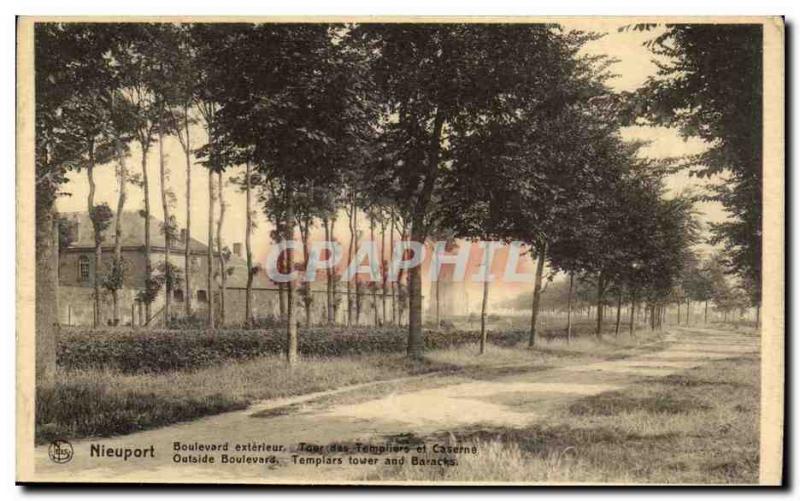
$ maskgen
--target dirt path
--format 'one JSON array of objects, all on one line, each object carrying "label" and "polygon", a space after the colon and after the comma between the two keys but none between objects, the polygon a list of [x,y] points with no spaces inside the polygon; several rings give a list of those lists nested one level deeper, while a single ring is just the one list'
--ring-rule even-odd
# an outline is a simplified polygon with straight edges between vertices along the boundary
[{"label": "dirt path", "polygon": [[[350,465],[348,456],[297,452],[300,442],[323,445],[365,443],[383,446],[389,437],[407,434],[424,435],[472,426],[503,427],[525,426],[534,423],[555,407],[586,396],[623,388],[646,376],[665,376],[720,359],[758,351],[759,338],[727,331],[686,327],[669,334],[666,348],[660,352],[639,354],[625,359],[570,366],[549,370],[521,370],[513,374],[482,378],[478,376],[447,376],[446,384],[421,389],[413,384],[417,377],[396,384],[392,392],[379,397],[352,398],[329,405],[314,403],[321,397],[330,397],[330,393],[264,402],[243,411],[227,413],[190,422],[115,438],[73,441],[74,455],[69,463],[55,464],[49,459],[47,446],[36,448],[37,475],[40,479],[78,481],[103,478],[110,482],[229,482],[272,483],[325,481],[330,483],[362,480],[376,466]],[[181,455],[201,457],[207,454],[215,459],[215,464],[203,464],[174,462],[174,442],[185,444],[228,444],[228,452],[182,451]],[[154,447],[155,458],[142,458],[90,457],[92,444],[109,448]],[[229,456],[274,457],[276,464],[221,463],[223,453]],[[344,465],[318,465],[300,464],[292,459],[293,454],[300,458],[342,458]],[[278,452],[235,452],[236,444],[264,444],[284,449]]]}]

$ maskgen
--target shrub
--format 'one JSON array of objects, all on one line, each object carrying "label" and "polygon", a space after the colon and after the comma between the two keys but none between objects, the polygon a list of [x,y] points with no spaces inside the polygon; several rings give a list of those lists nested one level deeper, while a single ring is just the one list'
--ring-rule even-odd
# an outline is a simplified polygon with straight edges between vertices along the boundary
[{"label": "shrub", "polygon": [[[58,347],[58,365],[68,370],[83,369],[109,369],[128,373],[163,372],[173,370],[190,370],[219,364],[226,361],[251,359],[262,356],[279,354],[285,350],[286,337],[282,326],[275,327],[272,319],[262,319],[261,328],[254,329],[226,328],[211,332],[202,327],[171,330],[98,329],[63,328]],[[299,330],[299,350],[301,354],[311,356],[335,357],[339,356],[404,352],[407,345],[407,329],[397,327],[359,327],[322,326]],[[425,349],[432,350],[477,342],[478,332],[447,328],[438,330],[427,330],[425,336]],[[488,336],[491,343],[504,347],[512,347],[528,340],[528,329],[509,329],[501,331],[490,331]],[[539,337],[545,341],[566,337],[563,328],[540,328]],[[574,326],[573,337],[593,336],[593,324],[586,322]],[[184,325],[192,325],[193,320],[189,319]]]},{"label": "shrub", "polygon": [[[154,331],[134,330],[69,330],[61,336],[58,349],[58,364],[67,370],[86,369],[108,369],[129,373],[158,372],[195,369],[214,365],[231,360],[244,360],[282,352],[285,347],[285,334],[282,329],[248,330],[229,329],[212,332],[204,330],[158,330]],[[407,333],[404,329],[390,327],[374,328],[317,327],[302,330],[299,336],[299,350],[303,355],[332,357],[350,355],[402,352],[406,349]],[[466,331],[427,331],[425,338],[426,349],[438,349],[476,341],[478,333]],[[505,346],[512,346],[527,338],[524,330],[489,334],[493,343]]]}]

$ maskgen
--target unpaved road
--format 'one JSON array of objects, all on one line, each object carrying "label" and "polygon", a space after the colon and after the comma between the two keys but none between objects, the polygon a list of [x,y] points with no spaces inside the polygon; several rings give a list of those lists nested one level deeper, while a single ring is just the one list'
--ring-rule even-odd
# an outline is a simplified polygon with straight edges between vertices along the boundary
[{"label": "unpaved road", "polygon": [[[535,423],[551,409],[582,397],[620,389],[646,376],[665,376],[716,360],[759,351],[759,338],[727,331],[687,327],[668,334],[666,348],[657,352],[644,352],[624,359],[543,370],[522,368],[514,373],[490,378],[451,376],[440,386],[421,389],[410,380],[396,385],[390,394],[374,397],[352,398],[330,405],[321,405],[306,397],[258,403],[243,411],[231,412],[190,422],[114,438],[73,441],[74,457],[66,464],[55,464],[50,460],[47,446],[37,447],[35,453],[37,478],[41,480],[76,482],[103,479],[109,482],[246,482],[250,483],[347,482],[362,480],[375,466],[349,465],[347,456],[327,455],[343,458],[344,466],[298,464],[292,460],[300,442],[324,445],[336,443],[356,443],[386,444],[388,437],[406,434],[424,436],[432,433],[477,426],[496,427],[520,427]],[[216,464],[198,464],[175,462],[174,442],[210,444],[228,443],[228,452],[209,452]],[[154,447],[155,457],[127,459],[90,457],[91,444],[115,448]],[[221,464],[221,455],[275,457],[277,464]],[[252,443],[284,446],[281,452],[234,452],[235,445]],[[184,451],[183,455],[203,456],[206,452]],[[300,457],[320,457],[319,454],[299,453]],[[358,396],[360,389],[350,391]]]}]

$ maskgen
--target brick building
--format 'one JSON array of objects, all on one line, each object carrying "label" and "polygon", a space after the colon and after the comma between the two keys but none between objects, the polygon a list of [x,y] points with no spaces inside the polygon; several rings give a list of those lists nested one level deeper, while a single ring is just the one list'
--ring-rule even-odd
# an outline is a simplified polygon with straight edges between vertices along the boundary
[{"label": "brick building", "polygon": [[[93,286],[95,267],[93,227],[86,212],[61,214],[71,241],[69,245],[60,249],[59,268],[59,318],[63,325],[92,325],[94,309]],[[144,317],[140,312],[143,308],[136,298],[138,292],[144,289],[145,275],[144,218],[139,212],[124,212],[122,216],[122,253],[126,271],[122,288],[119,292],[120,310],[120,325],[139,325]],[[184,300],[191,294],[193,312],[200,317],[207,314],[209,292],[207,288],[207,246],[193,237],[190,241],[190,256],[191,290],[184,290],[185,282],[173,291],[172,316],[184,316]],[[225,324],[236,325],[244,322],[247,273],[247,267],[242,243],[233,243],[230,257],[226,265],[229,274],[226,280],[225,307]],[[252,309],[254,318],[278,317],[280,313],[280,298],[278,285],[270,280],[262,269],[254,276]],[[165,242],[160,220],[150,217],[151,268],[155,271],[164,260]],[[325,319],[326,297],[324,273],[319,273],[318,280],[311,288],[312,300],[311,323],[320,323]],[[109,270],[113,262],[114,242],[114,221],[103,233],[102,256],[100,267],[101,276]],[[185,231],[180,230],[180,237],[170,244],[170,263],[186,271],[184,259]],[[109,325],[112,313],[111,292],[101,288],[101,312],[100,325]],[[151,307],[151,325],[159,325],[163,320],[164,288]],[[362,297],[362,324],[373,323],[371,296],[366,290]],[[340,284],[338,294],[340,304],[337,321],[346,322],[346,285]],[[215,252],[214,304],[219,309],[218,256]],[[305,311],[298,293],[295,298],[299,321],[305,321]]]}]

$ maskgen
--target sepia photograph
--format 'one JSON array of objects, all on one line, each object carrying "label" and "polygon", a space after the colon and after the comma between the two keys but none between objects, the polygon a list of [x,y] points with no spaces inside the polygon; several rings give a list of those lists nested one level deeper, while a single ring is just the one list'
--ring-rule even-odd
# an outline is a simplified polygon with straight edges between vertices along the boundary
[{"label": "sepia photograph", "polygon": [[784,260],[784,21],[781,17],[343,18],[19,18],[17,22],[17,482],[24,483],[116,483],[319,485],[781,485],[783,468]]}]

